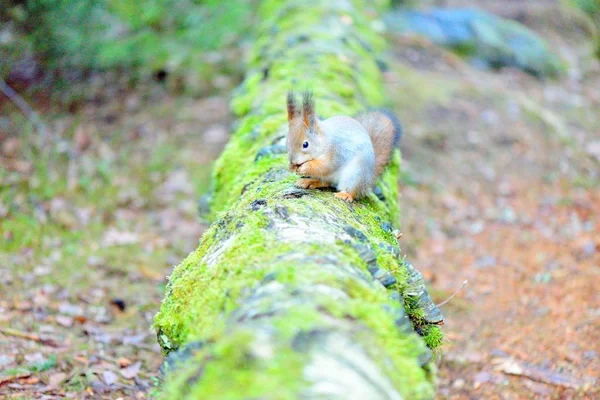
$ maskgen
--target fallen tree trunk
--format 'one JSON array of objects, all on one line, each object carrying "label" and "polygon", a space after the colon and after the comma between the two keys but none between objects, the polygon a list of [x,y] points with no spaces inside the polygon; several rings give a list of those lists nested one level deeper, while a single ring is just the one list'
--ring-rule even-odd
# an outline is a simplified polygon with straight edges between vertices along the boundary
[{"label": "fallen tree trunk", "polygon": [[202,238],[199,246],[173,271],[163,303],[155,321],[160,345],[167,355],[165,381],[162,391],[165,398],[237,399],[242,398],[310,398],[411,399],[434,397],[431,349],[438,347],[443,337],[437,325],[443,318],[429,298],[419,273],[401,257],[393,230],[399,218],[397,176],[400,159],[398,152],[378,183],[377,193],[352,205],[334,198],[332,192],[296,189],[293,185],[297,177],[287,171],[285,97],[289,89],[313,89],[321,115],[353,114],[365,107],[382,104],[382,81],[375,57],[385,46],[377,30],[381,25],[377,20],[385,1],[316,1],[307,6],[305,2],[265,0],[259,11],[261,20],[246,79],[233,100],[233,107],[240,120],[235,133],[215,166],[211,199],[208,203],[211,215],[218,217]]}]

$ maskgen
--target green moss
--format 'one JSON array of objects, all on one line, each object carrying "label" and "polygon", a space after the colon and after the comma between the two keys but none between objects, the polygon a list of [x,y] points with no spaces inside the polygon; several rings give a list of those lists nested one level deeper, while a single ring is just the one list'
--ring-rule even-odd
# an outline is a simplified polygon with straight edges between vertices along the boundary
[{"label": "green moss", "polygon": [[441,345],[444,338],[444,335],[439,326],[433,325],[426,325],[423,329],[422,334],[424,338],[425,342],[429,348],[434,349],[440,349]]},{"label": "green moss", "polygon": [[[273,244],[273,238],[265,229],[268,221],[263,214],[256,212],[246,218],[244,226],[240,228],[236,225],[236,221],[240,220],[239,216],[227,214],[228,224],[220,226],[216,224],[206,232],[198,249],[190,254],[174,271],[167,288],[168,295],[155,319],[155,325],[168,340],[169,346],[166,351],[173,350],[189,340],[207,337],[215,325],[220,314],[234,308],[236,300],[244,289],[251,287],[252,283],[264,278],[270,261],[279,254],[290,250],[290,245],[285,243]],[[210,254],[212,246],[222,246],[227,248],[218,261],[219,265],[208,265],[205,254]]]},{"label": "green moss", "polygon": [[403,77],[400,83],[392,85],[394,90],[388,90],[387,93],[393,101],[395,105],[406,112],[419,112],[423,110],[428,106],[432,104],[445,104],[453,99],[453,93],[461,87],[460,81],[449,80],[447,76],[443,76],[437,73],[425,71],[419,71],[405,66],[392,64],[391,66],[394,70],[394,75]]},{"label": "green moss", "polygon": [[[287,158],[285,154],[255,158],[258,151],[278,139],[286,129],[285,97],[288,90],[312,89],[317,99],[317,113],[324,118],[338,114],[352,115],[366,107],[383,103],[382,79],[372,53],[383,50],[384,42],[372,28],[377,25],[368,17],[384,3],[355,0],[342,4],[321,0],[307,8],[302,1],[277,2],[265,0],[260,8],[263,22],[256,30],[258,36],[250,60],[248,77],[236,93],[231,107],[241,119],[213,172],[212,218],[217,220],[205,233],[197,250],[190,254],[174,271],[167,289],[167,295],[155,320],[163,350],[169,352],[191,341],[202,340],[208,345],[174,377],[167,379],[165,397],[235,398],[242,391],[247,397],[298,398],[298,390],[306,386],[301,371],[308,361],[304,352],[291,349],[294,338],[301,333],[318,330],[342,332],[365,350],[405,398],[429,398],[433,396],[432,377],[418,362],[426,352],[426,343],[437,344],[430,328],[425,339],[397,328],[395,318],[404,304],[390,300],[389,292],[406,288],[406,271],[394,251],[396,240],[387,222],[398,223],[397,180],[400,156],[397,151],[379,183],[386,201],[372,195],[351,204],[336,199],[330,191],[312,191],[287,199],[282,194],[293,189],[293,183],[298,177],[287,171]],[[292,229],[299,219],[316,218],[324,218],[333,225],[332,232],[353,228],[357,233],[350,243],[317,237],[300,240],[280,240],[272,226],[285,223]],[[372,282],[368,267],[355,246],[368,246],[374,253],[378,267],[389,271],[399,282],[388,290],[378,283]],[[273,353],[267,356],[253,355],[258,332],[268,327]],[[406,310],[423,330],[422,312],[417,304],[410,303]],[[238,323],[239,313],[251,305],[253,317],[248,322]],[[274,290],[264,297],[254,297],[258,290]]]},{"label": "green moss", "polygon": [[[348,294],[349,298],[342,301],[338,300],[334,301],[327,295],[313,295],[310,303],[301,304],[288,310],[282,315],[274,317],[271,325],[277,329],[282,345],[276,352],[285,354],[291,340],[300,332],[336,327],[339,323],[327,316],[343,320],[360,321],[358,325],[353,325],[355,340],[363,344],[374,360],[385,360],[380,363],[381,368],[392,376],[397,376],[394,382],[400,393],[409,398],[423,398],[423,393],[431,394],[431,386],[425,378],[426,372],[418,365],[417,360],[424,351],[424,344],[417,336],[400,334],[383,305],[387,305],[388,309],[400,307],[398,303],[390,303],[385,288],[374,291],[372,287],[361,283],[355,279],[340,280],[338,276],[325,273],[316,265],[305,264],[301,270],[290,267],[288,263],[273,263],[270,269],[280,272],[286,270],[287,274],[276,274],[276,280],[283,284],[293,284],[290,289],[304,286],[313,288],[321,285],[339,289]],[[223,330],[222,326],[205,331],[203,337],[221,344]],[[203,375],[198,393],[213,393]],[[237,382],[237,388],[248,390],[247,382]],[[282,358],[282,365],[287,365],[289,360]],[[209,365],[213,366],[215,359],[211,357]],[[251,364],[248,369],[255,369],[257,365]],[[228,361],[225,368],[233,368]],[[264,372],[269,373],[275,372],[275,368]],[[290,358],[296,361],[300,354]],[[244,364],[236,368],[247,369]],[[410,384],[422,380],[420,385]],[[223,390],[220,384],[216,388]],[[287,366],[280,372],[288,370]],[[232,359],[238,359],[231,354]]]},{"label": "green moss", "polygon": [[215,345],[198,352],[194,358],[170,378],[170,383],[163,392],[161,398],[168,399],[187,399],[210,398],[219,399],[239,399],[242,392],[246,398],[294,399],[303,383],[302,368],[306,361],[306,355],[291,350],[289,346],[281,346],[272,356],[265,359],[257,356],[252,348],[253,342],[261,339],[254,337],[253,332],[241,330],[219,340]]}]

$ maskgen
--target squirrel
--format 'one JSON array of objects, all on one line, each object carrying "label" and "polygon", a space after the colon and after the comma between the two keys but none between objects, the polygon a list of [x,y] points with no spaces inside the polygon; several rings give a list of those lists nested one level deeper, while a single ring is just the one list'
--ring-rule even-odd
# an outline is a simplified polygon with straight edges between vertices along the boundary
[{"label": "squirrel", "polygon": [[311,92],[304,92],[301,109],[297,103],[294,92],[288,92],[287,107],[289,129],[287,137],[287,146],[290,170],[302,176],[295,184],[298,188],[309,189],[332,187],[337,189],[335,197],[350,202],[368,194],[392,156],[393,150],[398,144],[401,136],[401,127],[397,118],[390,112],[385,110],[363,113],[354,118],[347,116],[336,116],[320,121],[315,114],[315,103]]}]

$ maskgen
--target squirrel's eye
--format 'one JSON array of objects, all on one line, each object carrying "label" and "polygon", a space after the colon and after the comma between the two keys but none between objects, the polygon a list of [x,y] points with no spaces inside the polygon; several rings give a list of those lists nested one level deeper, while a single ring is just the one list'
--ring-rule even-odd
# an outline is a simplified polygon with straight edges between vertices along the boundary
[{"label": "squirrel's eye", "polygon": [[306,141],[302,143],[304,144],[301,146],[305,149],[309,147],[309,145],[308,141]]}]

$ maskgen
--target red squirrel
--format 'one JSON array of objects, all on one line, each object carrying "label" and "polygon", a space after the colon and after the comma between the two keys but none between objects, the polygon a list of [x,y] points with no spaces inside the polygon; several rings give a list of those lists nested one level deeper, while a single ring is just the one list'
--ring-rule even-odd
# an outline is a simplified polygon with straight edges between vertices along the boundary
[{"label": "red squirrel", "polygon": [[315,103],[311,92],[304,92],[301,108],[293,92],[289,92],[287,98],[287,108],[289,128],[287,139],[287,146],[290,170],[302,176],[295,184],[298,188],[310,189],[333,187],[337,190],[335,197],[349,202],[366,195],[371,191],[376,180],[390,160],[394,147],[398,145],[401,134],[400,124],[392,113],[385,111],[376,111],[360,114],[354,118],[347,116],[336,116],[323,120],[318,119],[315,112]]}]

